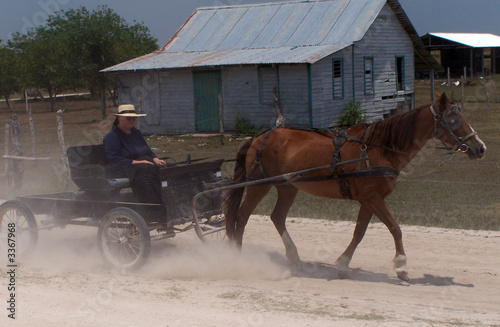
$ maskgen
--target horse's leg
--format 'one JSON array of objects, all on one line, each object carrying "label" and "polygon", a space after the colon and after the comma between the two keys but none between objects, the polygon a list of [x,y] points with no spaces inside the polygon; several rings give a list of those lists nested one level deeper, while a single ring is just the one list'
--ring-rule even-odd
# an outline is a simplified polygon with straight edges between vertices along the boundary
[{"label": "horse's leg", "polygon": [[384,223],[391,233],[394,239],[396,252],[394,260],[394,265],[398,278],[404,281],[409,281],[408,271],[406,265],[407,259],[404,250],[402,239],[402,233],[400,228],[398,224],[393,217],[388,208],[385,202],[382,198],[377,196],[378,197],[372,197],[367,204],[370,210]]},{"label": "horse's leg", "polygon": [[258,204],[265,196],[268,193],[272,186],[270,185],[260,185],[256,186],[251,186],[247,187],[247,192],[245,197],[238,211],[236,218],[236,227],[234,233],[234,241],[236,242],[237,246],[241,248],[244,230],[250,216]]},{"label": "horse's leg", "polygon": [[284,186],[277,186],[278,196],[276,204],[273,211],[271,215],[271,219],[275,226],[278,232],[281,237],[285,247],[287,257],[290,262],[299,264],[300,260],[297,249],[288,232],[286,229],[286,225],[285,223],[287,214],[290,208],[294,202],[296,196],[298,192],[298,189],[290,185]]},{"label": "horse's leg", "polygon": [[347,278],[347,273],[349,269],[349,264],[356,249],[359,244],[363,238],[365,234],[368,225],[370,221],[373,214],[365,204],[361,204],[357,219],[356,225],[351,242],[343,253],[337,260],[335,264],[338,266],[338,273],[340,278]]}]

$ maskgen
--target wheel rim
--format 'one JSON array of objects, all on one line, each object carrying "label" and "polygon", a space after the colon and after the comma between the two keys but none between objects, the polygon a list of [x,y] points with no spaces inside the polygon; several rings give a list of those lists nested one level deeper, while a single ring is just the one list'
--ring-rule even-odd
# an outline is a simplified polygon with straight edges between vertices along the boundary
[{"label": "wheel rim", "polygon": [[107,259],[111,262],[113,266],[125,268],[134,266],[141,258],[144,252],[143,241],[143,237],[137,225],[128,217],[113,217],[107,221],[103,228],[102,239],[101,238],[103,252]]},{"label": "wheel rim", "polygon": [[[32,241],[33,243],[32,227],[29,223],[29,219],[26,215],[20,208],[13,206],[8,206],[0,209],[0,218],[1,222],[0,229],[0,243],[2,248],[8,248],[10,243],[15,245],[16,260],[30,252],[33,246]],[[9,231],[9,226],[14,226],[14,231],[13,233]]]}]

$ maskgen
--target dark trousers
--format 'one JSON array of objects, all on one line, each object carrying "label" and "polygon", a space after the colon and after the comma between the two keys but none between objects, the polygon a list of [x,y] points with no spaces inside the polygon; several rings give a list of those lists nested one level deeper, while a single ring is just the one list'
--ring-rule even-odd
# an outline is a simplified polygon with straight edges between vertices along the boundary
[{"label": "dark trousers", "polygon": [[[156,203],[161,204],[163,203],[162,194],[162,187],[158,165],[152,164],[141,163],[139,164],[133,164],[126,168],[125,171],[129,179],[134,196],[139,202],[146,203]],[[151,158],[147,157],[148,158],[140,158],[135,160],[147,160],[153,162]]]}]

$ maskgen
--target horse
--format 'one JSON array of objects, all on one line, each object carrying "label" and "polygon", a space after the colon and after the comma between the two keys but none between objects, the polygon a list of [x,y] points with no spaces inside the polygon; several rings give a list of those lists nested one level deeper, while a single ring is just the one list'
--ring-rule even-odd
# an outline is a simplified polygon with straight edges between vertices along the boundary
[{"label": "horse", "polygon": [[[252,212],[274,185],[277,191],[277,201],[270,217],[284,243],[287,259],[292,263],[300,263],[297,249],[286,228],[286,218],[299,190],[306,192],[315,196],[333,199],[352,199],[361,203],[351,242],[335,263],[341,278],[347,278],[350,263],[357,246],[361,242],[373,214],[383,222],[393,236],[396,252],[393,262],[398,278],[404,281],[409,281],[406,256],[403,245],[401,229],[389,210],[384,200],[395,190],[398,174],[417,154],[429,139],[436,138],[451,146],[450,151],[466,153],[470,159],[484,158],[487,147],[454,104],[444,94],[436,94],[436,102],[369,124],[364,123],[353,126],[343,132],[335,131],[314,131],[285,128],[274,128],[242,143],[237,154],[232,182],[235,187],[225,192],[222,205],[226,221],[226,233],[230,241],[241,249],[245,227]],[[274,183],[280,175],[285,177],[282,182]],[[245,183],[242,187],[237,187],[238,183]]]}]

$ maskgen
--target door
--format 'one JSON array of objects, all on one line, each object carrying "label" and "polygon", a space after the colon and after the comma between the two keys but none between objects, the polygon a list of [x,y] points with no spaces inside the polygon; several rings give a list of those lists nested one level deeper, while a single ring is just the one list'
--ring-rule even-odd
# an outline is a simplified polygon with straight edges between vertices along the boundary
[{"label": "door", "polygon": [[194,93],[195,115],[196,130],[200,132],[211,132],[219,130],[219,102],[218,97],[221,92],[222,87],[221,84],[221,71],[206,71],[202,72],[193,72]]}]

